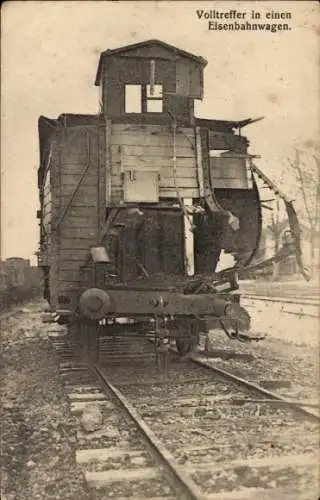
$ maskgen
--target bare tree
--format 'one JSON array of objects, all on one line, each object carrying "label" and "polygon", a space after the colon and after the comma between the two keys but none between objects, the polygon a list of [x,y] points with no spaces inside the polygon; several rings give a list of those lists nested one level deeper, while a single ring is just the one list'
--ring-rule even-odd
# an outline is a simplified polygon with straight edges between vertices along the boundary
[{"label": "bare tree", "polygon": [[300,196],[302,203],[302,215],[306,222],[309,229],[310,257],[310,273],[314,277],[316,265],[316,249],[319,243],[320,207],[320,154],[316,148],[316,153],[311,154],[306,151],[295,150],[295,158],[293,161],[289,160],[289,164],[295,174],[297,182],[297,195]]},{"label": "bare tree", "polygon": [[[274,244],[274,252],[276,256],[280,248],[281,240],[281,231],[282,227],[280,218],[280,214],[279,197],[276,200],[276,205],[274,210],[272,210],[271,216],[271,220],[270,224],[269,229],[271,233]],[[272,280],[278,279],[279,273],[279,262],[274,262],[273,267]]]}]

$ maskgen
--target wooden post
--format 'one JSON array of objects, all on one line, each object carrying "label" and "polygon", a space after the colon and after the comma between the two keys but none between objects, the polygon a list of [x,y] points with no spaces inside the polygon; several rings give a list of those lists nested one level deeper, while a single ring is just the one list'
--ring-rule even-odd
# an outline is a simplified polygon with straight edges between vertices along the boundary
[{"label": "wooden post", "polygon": [[[107,168],[111,169],[110,160],[108,165],[106,165],[106,132],[104,126],[98,126],[97,129],[98,155],[98,239],[100,240],[103,228],[105,221],[105,215],[107,190],[106,186]],[[108,181],[110,180],[111,174],[110,172],[108,176]],[[108,199],[109,204],[111,199]]]},{"label": "wooden post", "polygon": [[[185,268],[188,276],[194,276],[194,245],[193,222],[193,216],[184,212],[184,241],[185,263]],[[183,201],[184,207],[192,206],[193,202],[191,198],[184,198]]]},{"label": "wooden post", "polygon": [[111,120],[106,120],[105,123],[105,179],[106,193],[105,197],[107,205],[111,203],[112,191],[112,168],[111,145],[111,132],[112,124]]},{"label": "wooden post", "polygon": [[204,181],[203,177],[202,156],[202,147],[201,142],[200,127],[195,127],[195,132],[196,154],[197,175],[199,190],[199,197],[203,197],[204,195]]}]

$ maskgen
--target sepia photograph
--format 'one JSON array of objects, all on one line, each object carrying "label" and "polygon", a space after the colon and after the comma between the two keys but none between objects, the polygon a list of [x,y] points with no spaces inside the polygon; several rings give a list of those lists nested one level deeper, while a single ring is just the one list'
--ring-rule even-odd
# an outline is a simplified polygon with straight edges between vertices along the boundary
[{"label": "sepia photograph", "polygon": [[82,0],[7,0],[1,7],[0,325],[1,329],[1,500],[318,500],[320,493],[319,307],[320,273],[320,8],[317,0]]}]

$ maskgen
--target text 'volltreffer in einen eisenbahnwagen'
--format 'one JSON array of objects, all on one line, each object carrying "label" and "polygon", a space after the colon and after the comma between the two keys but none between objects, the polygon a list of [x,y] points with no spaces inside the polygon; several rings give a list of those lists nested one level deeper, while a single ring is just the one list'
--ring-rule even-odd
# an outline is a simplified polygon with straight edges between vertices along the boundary
[{"label": "text 'volltreffer in einen eisenbahnwagen'", "polygon": [[221,10],[215,9],[211,10],[203,9],[198,9],[195,11],[197,19],[205,23],[206,27],[209,31],[233,31],[237,32],[246,31],[254,31],[259,32],[264,31],[274,33],[292,30],[291,26],[292,14],[288,11],[283,11],[271,10],[263,12],[253,9],[245,10],[230,9],[226,10]]}]

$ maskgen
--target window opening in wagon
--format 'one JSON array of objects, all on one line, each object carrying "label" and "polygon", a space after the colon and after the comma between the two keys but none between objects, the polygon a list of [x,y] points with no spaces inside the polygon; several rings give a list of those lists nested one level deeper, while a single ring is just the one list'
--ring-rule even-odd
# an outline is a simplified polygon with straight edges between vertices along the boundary
[{"label": "window opening in wagon", "polygon": [[163,113],[163,88],[162,84],[158,84],[152,85],[148,84],[144,86],[141,85],[125,84],[125,113]]},{"label": "window opening in wagon", "polygon": [[126,84],[125,87],[125,113],[141,113],[142,111],[142,86],[140,85]]},{"label": "window opening in wagon", "polygon": [[159,84],[156,84],[152,86],[148,84],[146,87],[146,102],[147,106],[146,111],[149,112],[158,113],[162,113],[163,109],[163,86]]}]

